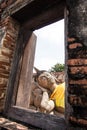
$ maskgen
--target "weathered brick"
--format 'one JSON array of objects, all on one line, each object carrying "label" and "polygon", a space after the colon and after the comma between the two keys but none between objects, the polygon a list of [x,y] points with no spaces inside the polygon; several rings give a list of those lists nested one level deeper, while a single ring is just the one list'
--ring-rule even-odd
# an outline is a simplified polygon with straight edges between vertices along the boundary
[{"label": "weathered brick", "polygon": [[25,126],[20,124],[7,119],[2,117],[0,117],[0,126],[9,130],[29,130],[28,127]]},{"label": "weathered brick", "polygon": [[3,9],[7,7],[7,5],[5,1],[2,3],[1,4],[1,9]]},{"label": "weathered brick", "polygon": [[76,84],[69,84],[68,89],[67,89],[69,93],[69,94],[82,95],[87,95],[87,85],[84,85],[80,84],[82,85],[78,84],[80,85]]},{"label": "weathered brick", "polygon": [[[70,116],[69,119],[71,121],[74,123],[78,124],[79,125],[83,125],[87,126],[87,120],[83,119],[79,118],[81,119],[74,117],[76,116]],[[82,129],[86,130],[83,128],[82,128]]]},{"label": "weathered brick", "polygon": [[67,41],[69,42],[73,42],[77,39],[73,38],[70,38],[68,37]]},{"label": "weathered brick", "polygon": [[80,43],[74,43],[69,45],[69,49],[75,49],[79,47],[82,47],[82,44]]},{"label": "weathered brick", "polygon": [[[1,98],[0,103],[0,113],[4,107],[4,105],[6,94],[7,84],[9,76],[11,66],[14,53],[17,40],[18,33],[19,29],[19,25],[16,21],[9,17],[7,18],[6,19],[1,21],[0,24],[1,26],[0,31],[2,31],[4,27],[4,32],[1,32],[1,36],[0,34],[1,39],[0,40],[1,40],[0,53],[0,86],[4,92],[2,93],[2,92],[1,90],[1,95],[4,93],[5,95],[3,98],[3,102]],[[6,82],[3,83],[3,82],[6,78]]]},{"label": "weathered brick", "polygon": [[87,66],[84,66],[80,67],[69,67],[69,73],[74,74],[80,73],[81,74],[85,74],[83,73],[87,74]]},{"label": "weathered brick", "polygon": [[87,79],[76,80],[70,79],[69,80],[69,84],[80,84],[85,85],[83,84],[87,85]]},{"label": "weathered brick", "polygon": [[79,65],[83,66],[87,65],[87,59],[71,59],[69,60],[68,60],[67,64],[70,66],[79,66]]},{"label": "weathered brick", "polygon": [[80,95],[82,96],[73,95],[69,95],[68,100],[71,105],[78,106],[87,107],[87,103],[86,100],[87,102],[87,97],[83,95],[84,96]]},{"label": "weathered brick", "polygon": [[4,0],[0,2],[0,7],[2,10],[14,3],[14,2],[18,0],[6,0],[8,1]]}]

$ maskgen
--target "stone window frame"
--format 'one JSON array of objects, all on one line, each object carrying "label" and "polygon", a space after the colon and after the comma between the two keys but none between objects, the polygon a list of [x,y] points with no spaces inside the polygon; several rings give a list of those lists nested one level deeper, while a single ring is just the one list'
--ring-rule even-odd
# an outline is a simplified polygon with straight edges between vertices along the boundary
[{"label": "stone window frame", "polygon": [[[14,89],[17,91],[17,88],[14,88],[14,87],[14,83],[16,79],[15,79],[17,71],[15,71],[15,66],[17,67],[18,67],[19,61],[19,57],[16,62],[16,57],[14,57],[12,69],[11,74],[9,80],[8,88],[7,93],[6,101],[5,105],[4,114],[8,117],[22,122],[25,123],[36,126],[37,127],[48,130],[48,129],[53,130],[53,129],[55,130],[59,129],[65,130],[66,128],[66,122],[64,118],[62,118],[54,116],[41,113],[35,113],[25,108],[25,109],[21,107],[15,106],[15,103],[16,93],[14,93]],[[23,23],[22,22],[22,26],[20,28],[19,34],[18,43],[20,43],[22,39],[22,35],[24,37],[27,42],[28,39],[26,38],[29,38],[31,33],[29,31],[28,33],[28,29],[34,31],[36,29],[40,28],[49,24],[57,21],[65,17],[64,16],[63,14],[61,17],[61,15],[57,17],[58,13],[57,15],[58,11],[55,15],[55,13],[58,9],[59,11],[58,6],[53,6],[55,7],[52,7],[37,17],[32,18],[29,20]],[[16,12],[12,11],[14,12],[11,15],[11,17],[15,18],[20,24],[21,25],[21,19],[18,19]],[[19,51],[21,48],[22,50],[22,51],[20,55],[23,53],[24,50],[25,49],[18,45],[16,51],[20,52]],[[65,3],[64,1],[63,6],[63,8],[61,8],[61,4],[60,5],[60,11],[64,11]],[[32,21],[37,21],[36,23]],[[25,31],[25,30],[27,27],[27,31]],[[50,15],[49,19],[48,16],[48,15]],[[25,35],[26,33],[26,37]],[[13,64],[15,63],[15,65]]]}]

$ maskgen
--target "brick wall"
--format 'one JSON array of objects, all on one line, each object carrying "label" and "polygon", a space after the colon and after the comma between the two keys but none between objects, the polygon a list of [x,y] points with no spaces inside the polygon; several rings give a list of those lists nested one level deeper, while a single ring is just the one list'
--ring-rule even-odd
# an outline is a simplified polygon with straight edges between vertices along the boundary
[{"label": "brick wall", "polygon": [[26,0],[1,0],[0,3],[0,14],[2,14],[4,10],[8,7],[13,4],[14,7],[16,5],[22,3],[25,1],[28,1]]},{"label": "brick wall", "polygon": [[0,22],[0,111],[2,111],[4,106],[5,98],[7,87],[9,77],[10,73],[10,72],[12,61],[14,54],[16,44],[18,33],[19,27],[18,23],[14,20],[11,18],[9,17],[4,20]]},{"label": "brick wall", "polygon": [[67,29],[68,35],[66,48],[68,56],[67,57],[67,73],[68,77],[66,82],[67,82],[67,103],[66,116],[69,121],[70,125],[74,127],[73,129],[75,129],[78,127],[82,129],[86,130],[87,124],[87,5],[87,1],[83,0],[76,0],[78,1],[72,0],[67,0],[68,16],[68,24]]},{"label": "brick wall", "polygon": [[17,0],[1,0],[0,3],[0,13],[2,13],[6,7],[7,7],[15,2]]}]

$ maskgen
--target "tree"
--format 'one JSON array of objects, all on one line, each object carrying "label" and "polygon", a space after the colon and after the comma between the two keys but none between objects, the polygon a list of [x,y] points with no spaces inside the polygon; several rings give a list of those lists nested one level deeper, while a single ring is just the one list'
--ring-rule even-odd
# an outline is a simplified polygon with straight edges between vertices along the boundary
[{"label": "tree", "polygon": [[64,64],[63,64],[58,63],[54,65],[50,70],[50,72],[60,72],[64,71]]}]

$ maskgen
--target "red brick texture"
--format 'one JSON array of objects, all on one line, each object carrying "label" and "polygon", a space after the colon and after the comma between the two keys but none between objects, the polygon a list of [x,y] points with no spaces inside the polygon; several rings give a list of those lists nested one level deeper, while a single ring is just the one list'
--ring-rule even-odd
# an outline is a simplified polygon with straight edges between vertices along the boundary
[{"label": "red brick texture", "polygon": [[0,111],[2,111],[4,107],[5,98],[7,87],[9,76],[12,63],[12,61],[14,54],[16,44],[17,40],[18,33],[19,27],[18,23],[11,18],[9,17],[7,18],[3,21],[0,22]]},{"label": "red brick texture", "polygon": [[[68,117],[71,123],[72,122],[76,124],[80,124],[81,126],[82,127],[87,126],[87,119],[86,121],[87,114],[86,110],[87,106],[87,52],[86,48],[84,48],[83,44],[79,42],[76,41],[79,41],[75,38],[68,38],[68,46],[67,44],[68,50],[68,58],[67,62],[68,68],[67,74],[68,72],[68,85],[67,92],[68,90],[68,95],[67,100],[68,98],[68,103],[69,103],[73,110],[73,112],[70,112],[70,115],[73,115]],[[83,114],[82,115],[80,111],[79,113],[80,108]]]}]

